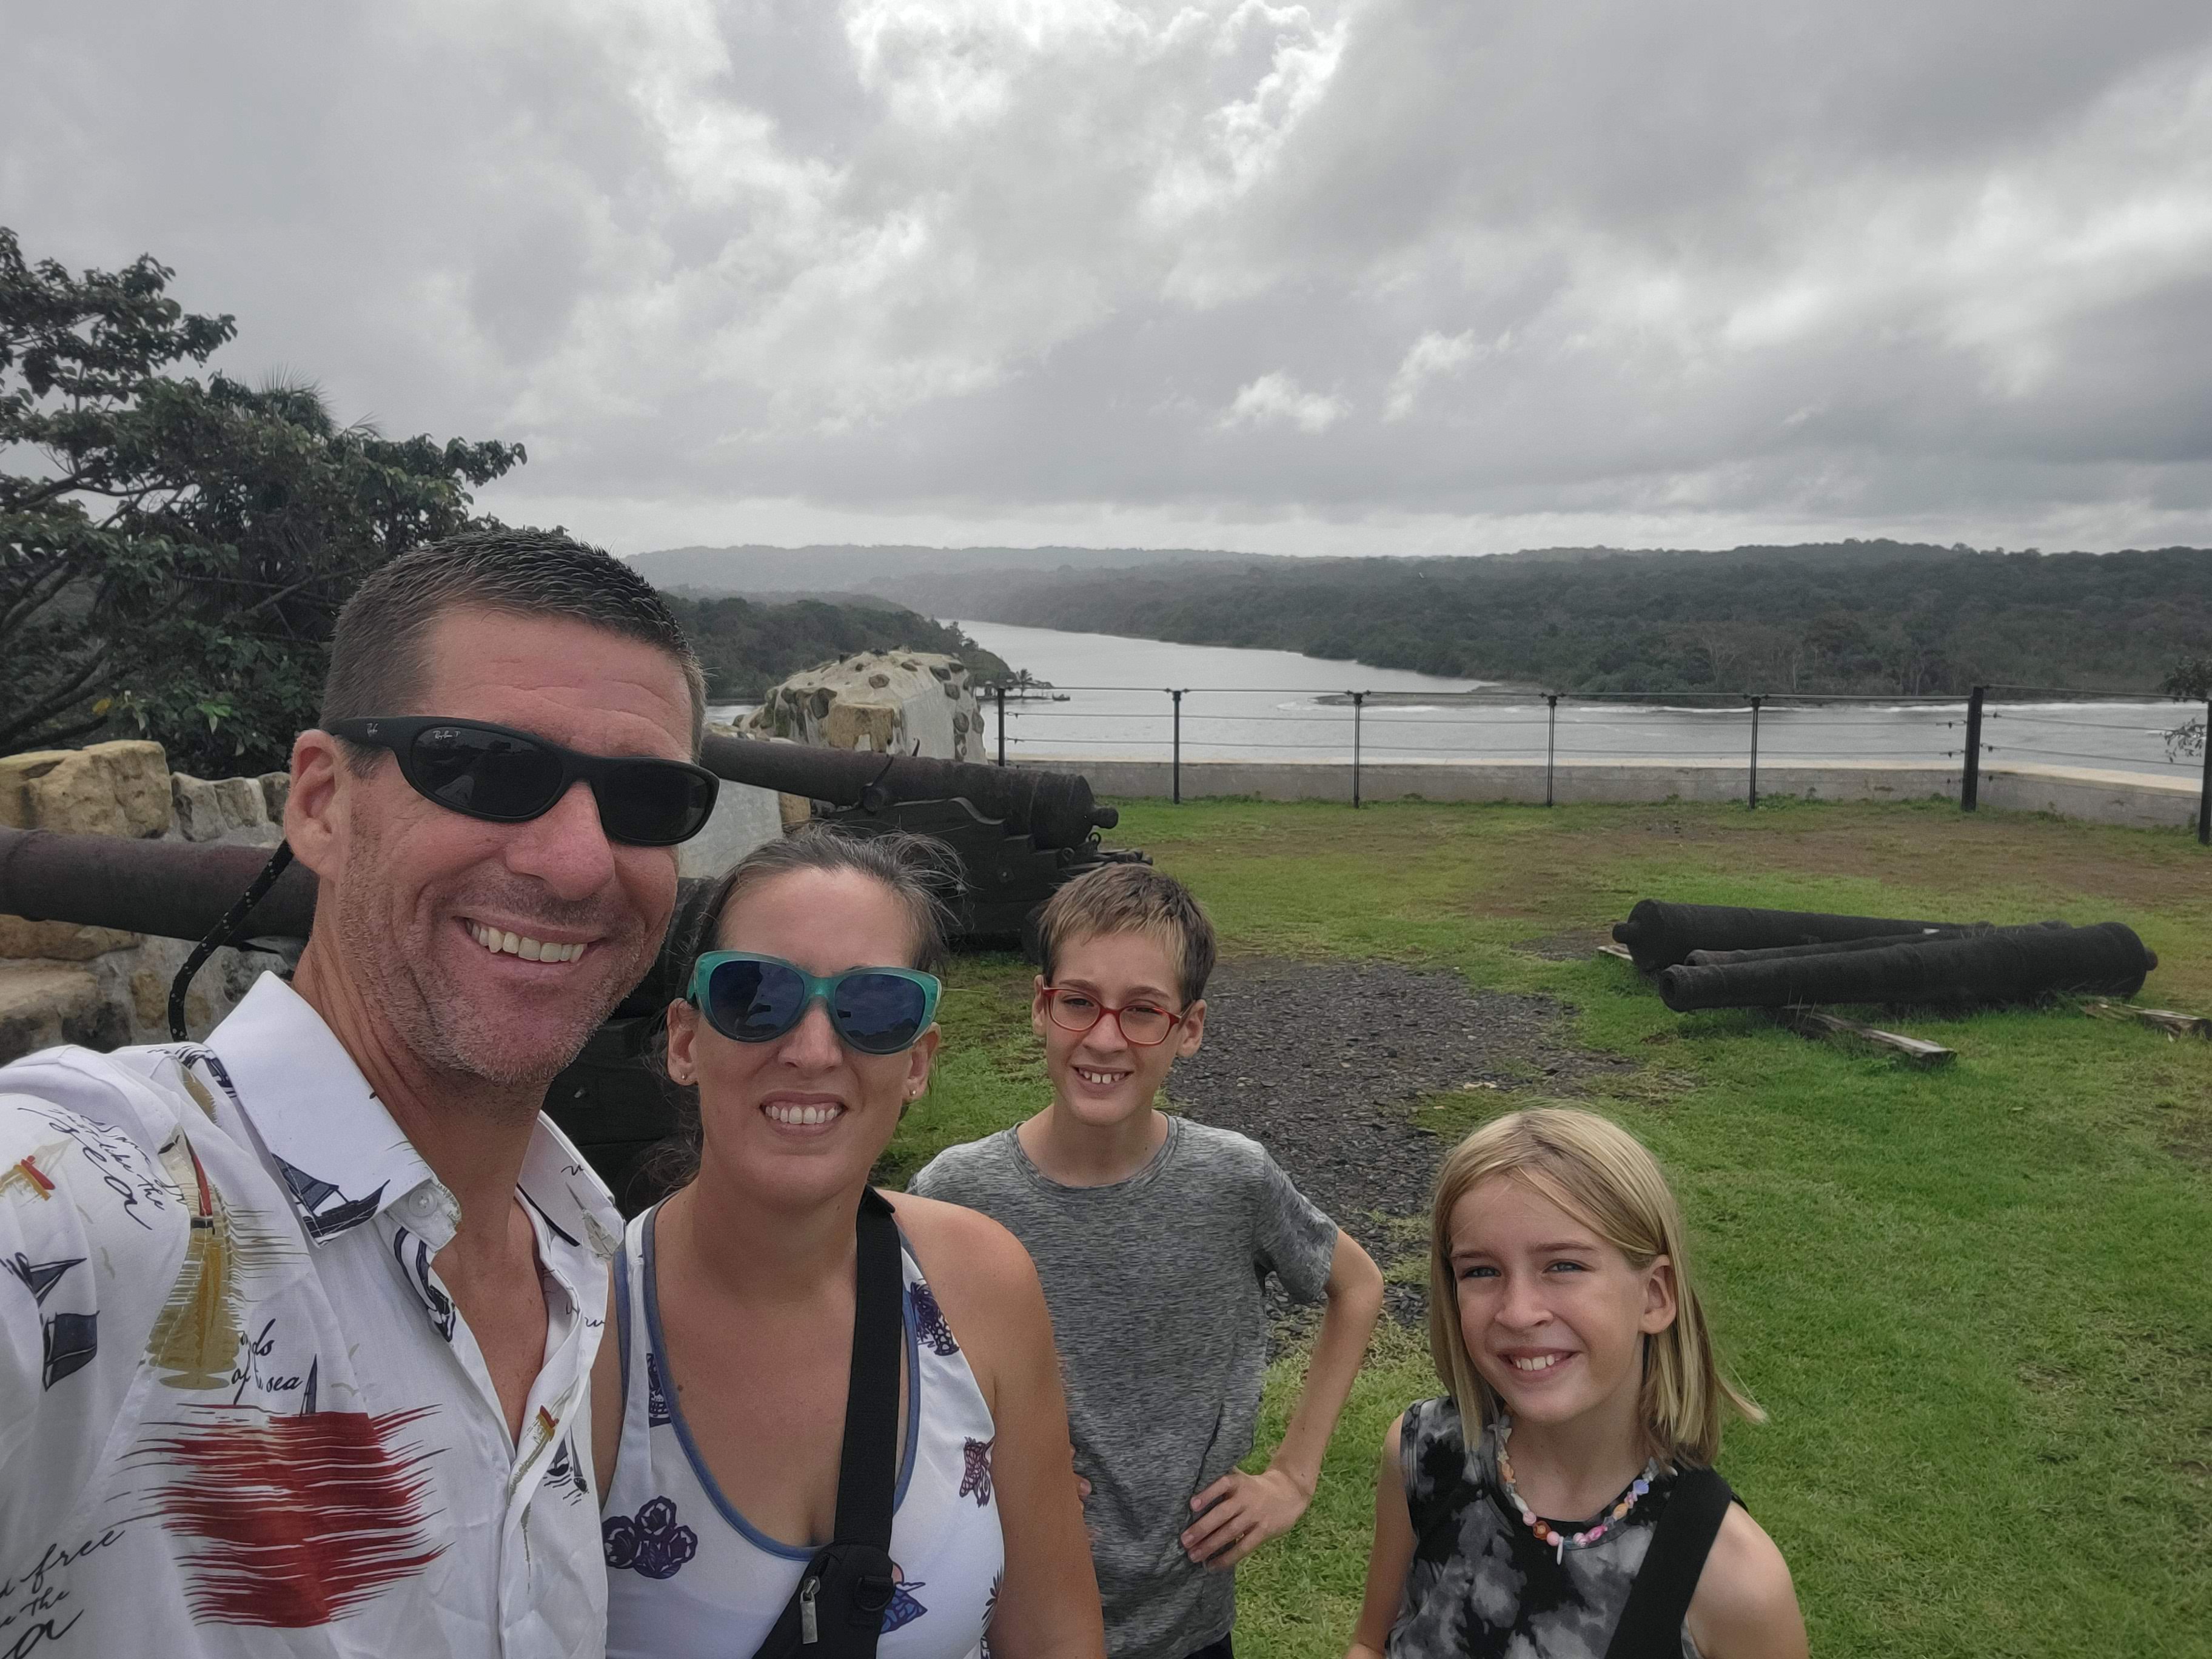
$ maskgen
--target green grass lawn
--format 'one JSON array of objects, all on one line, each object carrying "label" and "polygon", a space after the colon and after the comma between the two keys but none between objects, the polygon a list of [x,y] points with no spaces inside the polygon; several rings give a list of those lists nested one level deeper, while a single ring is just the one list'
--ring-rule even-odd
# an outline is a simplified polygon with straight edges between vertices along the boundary
[{"label": "green grass lawn", "polygon": [[[1641,896],[1966,920],[2127,921],[2161,957],[2140,1002],[2212,1014],[2212,854],[2185,837],[1923,805],[1523,808],[1218,803],[1128,805],[1115,836],[1190,883],[1216,919],[1227,955],[1384,958],[1459,969],[1474,985],[1559,998],[1585,1047],[1632,1059],[1564,1097],[1613,1115],[1651,1144],[1675,1177],[1728,1361],[1773,1419],[1730,1429],[1721,1466],[1791,1561],[1817,1654],[1837,1656],[2206,1655],[2212,1652],[2212,1047],[2057,1008],[1884,1021],[1958,1050],[1954,1066],[1933,1073],[1785,1033],[1749,1013],[1671,1014],[1626,963],[1603,957],[1547,960],[1531,943],[1597,932]],[[1240,1571],[1239,1646],[1262,1659],[1340,1655],[1358,1603],[1381,1435],[1405,1403],[1438,1391],[1419,1334],[1385,1328],[1331,1449],[1319,1498],[1301,1526]],[[1028,1114],[1045,1097],[1026,1018],[1027,968],[1003,956],[968,959],[952,976],[938,1083],[893,1143],[889,1174]],[[1534,1091],[1407,1103],[1422,1123],[1450,1138],[1488,1114],[1547,1097]],[[1261,1443],[1279,1436],[1298,1366],[1291,1355],[1271,1380]]]}]

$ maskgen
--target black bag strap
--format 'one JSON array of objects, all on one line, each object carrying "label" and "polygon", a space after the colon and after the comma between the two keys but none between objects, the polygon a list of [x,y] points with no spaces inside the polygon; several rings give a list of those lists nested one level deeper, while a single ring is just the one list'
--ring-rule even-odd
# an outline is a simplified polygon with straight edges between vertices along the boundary
[{"label": "black bag strap", "polygon": [[891,1206],[872,1187],[863,1190],[857,1221],[854,1331],[839,1478],[834,1538],[839,1542],[866,1543],[888,1552],[891,1536],[898,1461],[900,1354],[903,1339],[903,1280],[899,1237]]},{"label": "black bag strap", "polygon": [[1683,1469],[1670,1492],[1607,1652],[1605,1659],[1680,1659],[1681,1627],[1705,1562],[1735,1495],[1724,1479],[1709,1467]]},{"label": "black bag strap", "polygon": [[857,1217],[854,1340],[832,1541],[813,1553],[796,1588],[753,1659],[874,1659],[884,1615],[896,1584],[890,1553],[898,1465],[900,1356],[904,1337],[904,1285],[898,1232],[891,1205],[872,1188],[863,1191]]}]

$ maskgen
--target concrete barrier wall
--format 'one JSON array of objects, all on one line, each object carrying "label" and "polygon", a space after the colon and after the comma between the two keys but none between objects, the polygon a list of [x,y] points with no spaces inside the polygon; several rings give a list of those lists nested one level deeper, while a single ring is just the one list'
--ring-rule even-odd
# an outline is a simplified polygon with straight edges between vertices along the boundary
[{"label": "concrete barrier wall", "polygon": [[[2106,770],[1984,767],[1978,788],[1982,807],[2048,812],[2083,821],[2148,828],[2195,828],[2199,791],[2192,785]],[[1552,773],[1553,798],[1560,804],[1744,800],[1747,771],[1741,763],[1603,763],[1560,761]],[[1474,803],[1543,803],[1547,770],[1541,762],[1423,763],[1394,761],[1361,766],[1359,781],[1362,801],[1416,799]],[[1959,766],[1837,762],[1762,766],[1758,777],[1760,796],[1846,801],[1960,799],[1963,773]],[[1250,797],[1271,800],[1351,800],[1352,769],[1345,763],[1204,760],[1182,763],[1183,798]],[[1173,794],[1173,763],[1159,759],[1018,762],[1080,770],[1104,799],[1168,799]]]}]

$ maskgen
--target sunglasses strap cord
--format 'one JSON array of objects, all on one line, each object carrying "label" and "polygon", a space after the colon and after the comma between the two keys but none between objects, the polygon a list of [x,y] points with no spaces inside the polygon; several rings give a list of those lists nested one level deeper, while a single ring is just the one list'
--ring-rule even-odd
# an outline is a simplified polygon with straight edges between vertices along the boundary
[{"label": "sunglasses strap cord", "polygon": [[292,861],[294,855],[288,842],[280,842],[273,854],[252,883],[216,925],[195,947],[172,981],[167,1007],[171,1039],[180,1043],[188,1040],[185,1009],[188,990],[197,973],[216,951],[235,941],[246,919]]}]

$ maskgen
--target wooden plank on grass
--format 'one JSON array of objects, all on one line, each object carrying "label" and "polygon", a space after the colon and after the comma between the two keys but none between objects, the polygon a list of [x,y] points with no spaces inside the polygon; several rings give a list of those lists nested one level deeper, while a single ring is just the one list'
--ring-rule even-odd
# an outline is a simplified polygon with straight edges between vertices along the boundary
[{"label": "wooden plank on grass", "polygon": [[2136,1021],[2163,1031],[2171,1038],[2188,1035],[2212,1041],[2212,1019],[2174,1012],[2105,1002],[2085,1003],[2083,1011],[2095,1018]]},{"label": "wooden plank on grass", "polygon": [[1634,958],[1632,953],[1627,947],[1613,942],[1604,942],[1597,946],[1598,953],[1615,957],[1633,963]]},{"label": "wooden plank on grass", "polygon": [[1931,1069],[1949,1064],[1957,1058],[1954,1051],[1934,1043],[1875,1028],[1810,1008],[1795,1007],[1772,1011],[1778,1022],[1802,1035],[1813,1037],[1840,1037],[1869,1044],[1893,1054],[1905,1063],[1920,1069]]}]

